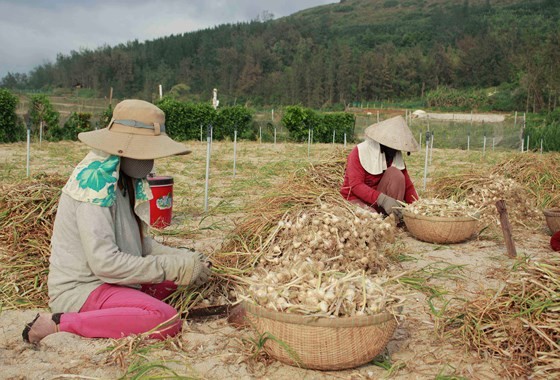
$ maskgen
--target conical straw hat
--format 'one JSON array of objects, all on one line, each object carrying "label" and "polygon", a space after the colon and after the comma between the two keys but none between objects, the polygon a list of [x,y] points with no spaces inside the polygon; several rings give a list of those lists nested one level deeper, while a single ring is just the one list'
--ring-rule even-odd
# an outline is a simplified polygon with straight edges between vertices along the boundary
[{"label": "conical straw hat", "polygon": [[364,131],[365,135],[381,144],[394,149],[409,152],[414,152],[420,149],[419,145],[412,134],[405,120],[402,116],[398,116],[379,122],[368,127]]}]

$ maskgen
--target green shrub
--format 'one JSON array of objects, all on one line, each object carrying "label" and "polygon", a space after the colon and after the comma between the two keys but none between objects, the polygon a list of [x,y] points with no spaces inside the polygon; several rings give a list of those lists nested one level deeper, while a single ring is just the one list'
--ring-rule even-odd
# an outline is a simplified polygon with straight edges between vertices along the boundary
[{"label": "green shrub", "polygon": [[166,114],[166,133],[172,138],[178,140],[194,140],[199,139],[201,126],[205,135],[208,126],[214,124],[217,114],[213,107],[208,104],[201,104],[183,103],[165,96],[163,99],[156,104]]},{"label": "green shrub", "polygon": [[487,102],[487,107],[483,107],[489,111],[500,111],[504,112],[520,110],[525,108],[526,94],[525,92],[521,90],[519,86],[512,84],[506,83],[499,86],[494,90],[489,91]]},{"label": "green shrub", "polygon": [[32,128],[35,132],[35,134],[39,133],[41,121],[43,124],[43,134],[48,140],[49,136],[49,129],[53,128],[53,139],[57,139],[59,134],[58,127],[59,129],[59,113],[54,108],[46,95],[42,94],[32,95],[30,100],[29,108],[29,112]]},{"label": "green shrub", "polygon": [[0,142],[5,143],[14,142],[22,140],[25,138],[25,128],[21,122],[17,119],[16,109],[18,102],[18,98],[9,91],[5,89],[0,88]]},{"label": "green shrub", "polygon": [[92,128],[90,118],[91,120],[92,114],[90,113],[75,113],[74,111],[64,125],[62,136],[63,139],[77,141],[79,133],[84,132],[90,131],[94,128]]},{"label": "green shrub", "polygon": [[236,128],[238,137],[247,136],[246,131],[250,129],[253,116],[251,111],[245,107],[237,105],[237,106],[228,107],[220,109],[217,115],[213,135],[218,141],[228,137],[232,140],[234,139],[234,132]]},{"label": "green shrub", "polygon": [[323,115],[321,123],[323,134],[319,136],[321,142],[332,142],[334,134],[335,142],[343,143],[344,139],[344,134],[346,134],[347,141],[352,141],[354,134],[355,116],[349,113],[339,112],[337,113],[328,113]]},{"label": "green shrub", "polygon": [[297,106],[288,106],[282,119],[282,123],[290,133],[290,138],[294,141],[302,142],[307,140],[309,136],[309,130],[312,129],[313,137],[313,141],[325,143],[332,142],[334,132],[336,142],[342,142],[346,132],[348,142],[353,139],[354,129],[354,115],[342,112],[335,113],[319,114],[310,109]]},{"label": "green shrub", "polygon": [[543,121],[534,123],[528,123],[524,131],[524,135],[525,143],[527,143],[527,139],[529,139],[530,149],[535,150],[540,150],[540,144],[542,139],[543,151],[560,151],[560,108],[557,108],[546,116]]},{"label": "green shrub", "polygon": [[99,125],[98,125],[100,129],[108,126],[110,121],[111,121],[113,112],[113,108],[111,104],[109,104],[109,105],[101,114],[99,120]]},{"label": "green shrub", "polygon": [[319,117],[317,113],[310,109],[299,106],[287,106],[281,121],[282,123],[290,133],[290,137],[293,141],[300,142],[307,141],[310,129],[313,129],[315,134],[315,130],[319,123]]}]

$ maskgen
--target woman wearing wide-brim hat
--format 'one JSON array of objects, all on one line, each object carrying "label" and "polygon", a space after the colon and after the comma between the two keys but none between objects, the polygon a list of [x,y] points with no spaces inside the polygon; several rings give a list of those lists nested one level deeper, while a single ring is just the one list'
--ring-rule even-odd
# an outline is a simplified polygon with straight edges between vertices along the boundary
[{"label": "woman wearing wide-brim hat", "polygon": [[365,140],[356,146],[348,156],[344,180],[340,193],[346,199],[361,206],[380,213],[400,215],[401,202],[411,203],[418,199],[418,195],[406,169],[402,152],[413,152],[419,150],[419,146],[412,134],[403,116],[397,116],[372,125],[365,129]]},{"label": "woman wearing wide-brim hat", "polygon": [[37,343],[46,336],[59,331],[64,331],[87,337],[114,338],[149,332],[152,338],[162,338],[175,335],[180,331],[182,323],[175,309],[161,300],[169,295],[180,285],[199,286],[207,280],[211,272],[209,264],[202,254],[189,250],[164,246],[146,235],[149,218],[149,201],[151,193],[146,177],[151,172],[155,158],[191,153],[183,145],[172,140],[165,134],[165,115],[157,106],[141,100],[124,100],[115,107],[112,120],[105,129],[78,134],[78,138],[93,149],[76,167],[62,191],[54,224],[48,280],[49,305],[52,313],[40,313],[23,331],[24,341]]}]

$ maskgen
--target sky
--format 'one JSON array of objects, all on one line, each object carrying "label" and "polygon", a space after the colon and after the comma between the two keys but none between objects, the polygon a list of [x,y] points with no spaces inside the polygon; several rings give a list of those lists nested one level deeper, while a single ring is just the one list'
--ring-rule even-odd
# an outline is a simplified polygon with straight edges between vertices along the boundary
[{"label": "sky", "polygon": [[165,36],[199,30],[222,24],[250,21],[258,18],[262,19],[264,14],[270,14],[276,19],[310,7],[339,2],[331,0],[80,0],[0,0],[0,80],[9,72],[27,73],[35,67],[48,62],[54,63],[59,52],[67,56],[70,52],[86,48],[92,50],[104,45],[114,46],[118,44],[137,39],[143,41]]}]

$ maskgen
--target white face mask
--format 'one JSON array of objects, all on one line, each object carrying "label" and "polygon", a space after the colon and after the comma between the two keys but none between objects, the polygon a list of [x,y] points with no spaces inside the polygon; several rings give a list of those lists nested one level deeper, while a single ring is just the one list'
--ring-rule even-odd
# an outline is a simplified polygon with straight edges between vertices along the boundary
[{"label": "white face mask", "polygon": [[146,178],[153,168],[154,163],[154,159],[146,160],[141,160],[124,157],[121,157],[120,169],[127,175],[132,178],[141,179]]}]

